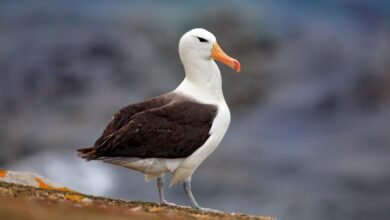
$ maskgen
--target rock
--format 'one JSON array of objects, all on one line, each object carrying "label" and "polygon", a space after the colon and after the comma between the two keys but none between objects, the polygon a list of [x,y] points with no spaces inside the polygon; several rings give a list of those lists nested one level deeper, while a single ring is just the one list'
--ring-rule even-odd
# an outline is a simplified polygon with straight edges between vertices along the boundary
[{"label": "rock", "polygon": [[0,181],[11,183],[19,184],[29,186],[36,187],[44,189],[53,189],[67,191],[71,191],[69,188],[56,184],[49,180],[39,175],[33,173],[23,172],[19,172],[4,170],[0,170]]},{"label": "rock", "polygon": [[146,219],[194,219],[198,218],[203,219],[236,219],[273,220],[274,218],[270,217],[252,216],[243,214],[204,212],[185,207],[162,205],[148,202],[126,201],[102,197],[98,197],[82,194],[71,190],[63,186],[54,183],[36,174],[7,171],[2,170],[0,173],[0,219],[51,219],[55,220],[62,219]]}]

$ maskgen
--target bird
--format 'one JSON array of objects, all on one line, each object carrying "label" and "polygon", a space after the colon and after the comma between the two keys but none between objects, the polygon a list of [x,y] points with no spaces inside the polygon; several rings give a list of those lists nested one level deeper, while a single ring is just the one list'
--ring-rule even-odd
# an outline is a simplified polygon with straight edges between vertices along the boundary
[{"label": "bird", "polygon": [[199,206],[193,195],[191,188],[191,179],[194,172],[199,166],[218,146],[222,140],[230,124],[231,116],[222,91],[222,79],[220,71],[215,61],[219,61],[238,72],[242,69],[239,61],[227,55],[218,44],[215,36],[210,32],[202,28],[195,28],[185,33],[179,40],[179,56],[184,68],[185,75],[184,79],[175,90],[162,95],[153,97],[141,102],[129,105],[119,110],[113,117],[92,147],[85,147],[77,150],[77,155],[87,161],[97,160],[131,169],[143,173],[147,182],[156,178],[160,204],[175,205],[165,200],[163,188],[165,174],[171,174],[170,186],[181,183],[193,209],[208,210]]}]

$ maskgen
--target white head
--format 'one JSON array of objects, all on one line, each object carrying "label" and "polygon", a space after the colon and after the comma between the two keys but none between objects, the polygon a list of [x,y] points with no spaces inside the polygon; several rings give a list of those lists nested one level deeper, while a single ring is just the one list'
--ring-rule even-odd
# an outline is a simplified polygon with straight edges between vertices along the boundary
[{"label": "white head", "polygon": [[191,30],[183,35],[180,40],[179,45],[179,54],[182,62],[184,66],[185,70],[187,76],[196,74],[198,75],[211,74],[217,71],[219,75],[219,71],[214,61],[217,60],[225,64],[234,69],[238,72],[240,71],[240,64],[237,60],[232,58],[225,54],[217,43],[216,38],[213,34],[204,29],[197,28]]}]

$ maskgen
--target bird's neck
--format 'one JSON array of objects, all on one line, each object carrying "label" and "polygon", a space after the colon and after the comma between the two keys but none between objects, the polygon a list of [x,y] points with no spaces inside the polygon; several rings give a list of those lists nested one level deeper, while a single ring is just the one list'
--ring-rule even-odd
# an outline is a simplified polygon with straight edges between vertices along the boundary
[{"label": "bird's neck", "polygon": [[183,62],[184,67],[186,76],[185,78],[176,90],[191,96],[199,99],[205,102],[225,102],[222,90],[222,81],[220,71],[217,65],[214,60],[210,59],[211,60],[201,60],[197,61],[193,60],[187,63]]}]

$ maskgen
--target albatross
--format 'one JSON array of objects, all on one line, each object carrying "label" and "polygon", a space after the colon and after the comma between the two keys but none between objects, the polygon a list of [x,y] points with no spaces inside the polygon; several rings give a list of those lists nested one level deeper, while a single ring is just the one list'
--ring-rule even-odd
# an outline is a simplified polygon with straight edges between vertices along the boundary
[{"label": "albatross", "polygon": [[230,121],[230,112],[223,95],[221,74],[215,60],[224,64],[239,72],[241,67],[239,61],[227,55],[218,44],[214,35],[203,28],[195,28],[184,34],[179,41],[179,55],[185,71],[185,78],[177,88],[171,92],[151,98],[142,102],[126,106],[117,112],[92,147],[78,149],[78,156],[87,160],[99,160],[141,172],[145,175],[146,182],[157,178],[157,185],[161,204],[171,204],[165,200],[163,190],[163,178],[166,173],[172,174],[170,186],[183,182],[184,190],[193,208],[203,210],[196,201],[191,190],[191,177],[200,164],[215,150],[222,140],[228,128]]}]

